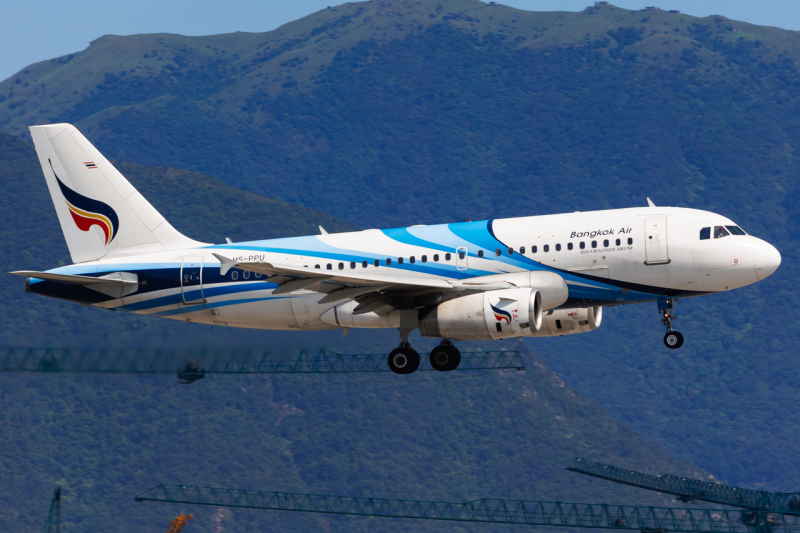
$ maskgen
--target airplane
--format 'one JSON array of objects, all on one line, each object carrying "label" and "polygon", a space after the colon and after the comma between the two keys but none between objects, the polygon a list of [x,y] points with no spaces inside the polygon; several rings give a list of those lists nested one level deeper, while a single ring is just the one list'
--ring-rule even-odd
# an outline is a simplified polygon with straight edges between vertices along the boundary
[{"label": "airplane", "polygon": [[675,350],[685,342],[682,334],[671,327],[678,299],[726,291],[752,284],[774,273],[782,260],[776,247],[747,233],[725,216],[694,209],[656,206],[649,198],[647,207],[476,221],[330,234],[320,227],[320,235],[217,244],[199,242],[180,234],[76,128],[68,124],[30,126],[30,133],[74,264],[45,271],[11,271],[26,278],[25,291],[100,308],[210,325],[273,330],[315,330],[363,328],[396,328],[401,342],[388,356],[389,367],[397,374],[410,374],[419,367],[420,357],[407,340],[415,328],[424,336],[442,340],[430,353],[430,365],[441,372],[456,369],[462,358],[453,341],[558,336],[594,331],[601,325],[604,307],[655,302],[665,330],[664,345]]}]

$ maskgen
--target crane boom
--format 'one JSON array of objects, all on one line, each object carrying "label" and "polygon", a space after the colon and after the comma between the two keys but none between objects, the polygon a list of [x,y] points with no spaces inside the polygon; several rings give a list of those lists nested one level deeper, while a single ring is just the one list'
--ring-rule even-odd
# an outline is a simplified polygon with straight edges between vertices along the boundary
[{"label": "crane boom", "polygon": [[769,533],[776,529],[783,533],[800,533],[800,517],[754,511],[743,511],[655,507],[494,499],[483,499],[462,503],[325,495],[215,488],[181,485],[174,486],[161,484],[135,497],[136,502],[162,502],[225,507],[347,515],[520,525],[604,529],[653,533]]},{"label": "crane boom", "polygon": [[[233,352],[221,350],[196,351],[131,349],[12,348],[0,348],[0,372],[132,373],[165,374],[176,374],[183,383],[191,383],[210,374],[299,374],[312,373],[319,374],[390,372],[387,362],[387,354],[345,354],[324,350],[313,353],[302,351],[287,357],[265,351],[249,351]],[[487,351],[483,352],[462,352],[462,359],[457,371],[478,370],[525,370],[524,364],[518,351]],[[419,371],[433,371],[427,357],[423,357]]]},{"label": "crane boom", "polygon": [[754,510],[800,515],[800,493],[776,493],[746,489],[666,474],[656,476],[580,458],[576,458],[568,470],[603,479],[677,496],[681,501],[688,502],[697,500]]}]

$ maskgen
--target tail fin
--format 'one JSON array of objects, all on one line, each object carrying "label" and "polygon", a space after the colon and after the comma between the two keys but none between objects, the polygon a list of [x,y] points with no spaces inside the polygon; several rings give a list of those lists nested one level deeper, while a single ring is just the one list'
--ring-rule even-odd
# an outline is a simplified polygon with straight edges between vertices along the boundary
[{"label": "tail fin", "polygon": [[166,220],[76,128],[68,123],[29,127],[73,262],[78,263],[109,257],[115,257],[197,247],[205,244],[187,238],[172,227]]}]

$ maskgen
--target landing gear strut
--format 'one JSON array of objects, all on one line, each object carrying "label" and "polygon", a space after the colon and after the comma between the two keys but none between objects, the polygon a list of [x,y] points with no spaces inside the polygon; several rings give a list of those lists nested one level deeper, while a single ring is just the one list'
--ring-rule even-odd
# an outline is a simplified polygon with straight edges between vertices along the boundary
[{"label": "landing gear strut", "polygon": [[678,300],[675,298],[662,298],[657,301],[659,313],[662,316],[661,321],[667,329],[664,339],[665,346],[670,349],[678,349],[683,345],[684,339],[682,333],[672,330],[672,321],[678,317],[672,313]]},{"label": "landing gear strut", "polygon": [[410,374],[418,369],[420,362],[420,356],[407,341],[402,341],[399,346],[390,352],[388,359],[388,364],[393,373],[400,374]]},{"label": "landing gear strut", "polygon": [[430,363],[433,368],[438,371],[450,371],[456,369],[459,365],[461,361],[461,355],[458,349],[454,346],[452,342],[448,340],[443,340],[441,344],[432,350],[430,354]]}]

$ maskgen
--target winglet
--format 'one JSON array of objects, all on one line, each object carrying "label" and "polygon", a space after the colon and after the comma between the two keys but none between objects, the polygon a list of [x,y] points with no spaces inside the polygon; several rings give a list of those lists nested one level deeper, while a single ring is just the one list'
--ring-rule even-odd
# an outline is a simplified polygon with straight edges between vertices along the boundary
[{"label": "winglet", "polygon": [[319,229],[321,234],[323,235],[327,235],[329,233],[320,225],[319,224]]},{"label": "winglet", "polygon": [[651,207],[656,207],[656,206],[653,202],[648,196],[647,198],[648,206]]},{"label": "winglet", "polygon": [[220,261],[220,275],[225,276],[231,268],[235,267],[236,261],[215,253],[211,253]]}]

